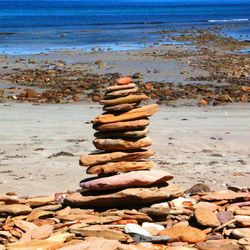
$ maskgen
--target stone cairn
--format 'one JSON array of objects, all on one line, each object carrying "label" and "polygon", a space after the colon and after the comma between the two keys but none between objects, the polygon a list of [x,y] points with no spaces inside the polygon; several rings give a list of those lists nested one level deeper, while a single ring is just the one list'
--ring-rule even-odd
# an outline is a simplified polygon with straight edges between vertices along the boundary
[{"label": "stone cairn", "polygon": [[[117,80],[116,85],[108,86],[103,100],[102,101],[104,114],[98,116],[92,120],[93,127],[97,132],[93,135],[96,137],[93,142],[94,145],[99,152],[80,157],[80,165],[87,167],[86,173],[99,176],[92,178],[88,178],[80,182],[80,185],[83,190],[82,195],[86,198],[94,192],[95,198],[99,195],[103,195],[103,191],[107,193],[121,190],[129,188],[138,188],[168,185],[166,182],[174,177],[162,170],[152,170],[153,166],[153,162],[145,159],[154,155],[154,151],[144,149],[152,144],[151,140],[148,136],[149,131],[148,127],[149,123],[148,117],[154,114],[158,109],[158,105],[154,104],[146,105],[139,107],[140,103],[149,98],[144,94],[140,94],[137,86],[130,77],[124,77]],[[82,205],[88,205],[85,201]],[[116,206],[120,204],[116,203],[112,204]],[[94,204],[98,206],[98,201]]]}]

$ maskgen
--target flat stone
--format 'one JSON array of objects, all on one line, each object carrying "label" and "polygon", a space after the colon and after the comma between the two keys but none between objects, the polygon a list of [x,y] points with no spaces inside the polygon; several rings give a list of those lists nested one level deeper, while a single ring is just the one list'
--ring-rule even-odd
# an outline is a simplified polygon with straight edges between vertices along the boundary
[{"label": "flat stone", "polygon": [[132,78],[130,77],[122,77],[116,80],[116,81],[118,85],[126,85],[131,83],[132,82]]},{"label": "flat stone", "polygon": [[52,249],[57,249],[63,246],[63,243],[69,238],[71,238],[75,235],[68,233],[62,233],[60,234],[55,234],[44,240],[33,240],[25,242],[26,241],[17,241],[13,243],[10,243],[6,244],[6,248],[9,250],[30,250],[37,249],[41,250]]},{"label": "flat stone", "polygon": [[109,86],[105,89],[108,91],[116,91],[125,89],[129,89],[133,88],[137,86],[135,83],[128,83],[130,84],[122,85],[115,85]]},{"label": "flat stone", "polygon": [[130,138],[141,138],[147,136],[147,135],[149,132],[149,128],[145,127],[147,128],[145,128],[141,130],[130,131],[126,131],[108,132],[97,132],[93,135],[97,138]]},{"label": "flat stone", "polygon": [[117,97],[126,96],[130,94],[136,94],[134,93],[138,92],[139,88],[137,87],[133,87],[135,88],[120,90],[114,91],[106,93],[105,96],[110,97]]},{"label": "flat stone", "polygon": [[161,235],[168,236],[174,241],[181,241],[191,243],[195,243],[202,242],[206,240],[206,235],[203,231],[193,227],[187,226],[175,226],[177,227],[168,228],[161,231],[160,231],[158,235]]},{"label": "flat stone", "polygon": [[132,121],[119,122],[104,124],[94,124],[93,127],[95,130],[102,131],[117,131],[132,130],[136,130],[145,128],[149,123],[149,120],[147,119],[141,119]]},{"label": "flat stone", "polygon": [[101,174],[106,173],[125,172],[141,170],[147,170],[152,168],[153,166],[153,162],[151,161],[139,161],[137,162],[113,162],[102,165],[98,165],[89,167],[86,172],[88,174]]},{"label": "flat stone", "polygon": [[212,211],[215,211],[220,207],[215,204],[209,202],[205,202],[201,201],[202,202],[199,202],[193,206],[194,209],[201,208],[208,209]]},{"label": "flat stone", "polygon": [[237,229],[233,229],[231,232],[231,235],[237,238],[250,238],[250,228],[235,228]]},{"label": "flat stone", "polygon": [[229,211],[221,211],[216,214],[216,215],[221,224],[223,224],[233,219],[234,217],[233,212]]},{"label": "flat stone", "polygon": [[220,225],[220,222],[216,216],[217,215],[210,210],[211,209],[197,208],[194,213],[194,215],[198,223],[203,226],[210,227],[216,227]]},{"label": "flat stone", "polygon": [[58,250],[119,250],[148,250],[148,248],[136,248],[138,247],[123,244],[117,240],[110,240],[99,237],[87,237],[83,240],[85,241],[72,242],[72,244],[69,243]]},{"label": "flat stone", "polygon": [[123,151],[140,149],[146,147],[150,146],[152,143],[151,139],[149,137],[145,137],[140,139],[134,140],[136,139],[132,140],[112,139],[95,139],[93,142],[94,146],[98,149],[100,150],[111,151],[117,151],[121,150]]},{"label": "flat stone", "polygon": [[27,214],[31,212],[32,210],[30,206],[21,204],[14,204],[10,205],[0,205],[0,214],[5,214],[16,215]]},{"label": "flat stone", "polygon": [[236,219],[237,223],[238,224],[243,227],[250,227],[250,216],[238,215],[237,214],[234,218]]},{"label": "flat stone", "polygon": [[39,196],[41,197],[36,197],[30,198],[25,200],[25,204],[28,205],[30,205],[32,207],[37,207],[42,206],[55,204],[55,201],[53,196]]},{"label": "flat stone", "polygon": [[54,212],[50,211],[37,210],[33,210],[27,217],[27,221],[32,221],[42,218],[52,217],[54,216]]},{"label": "flat stone", "polygon": [[93,180],[81,181],[80,185],[83,189],[94,190],[112,190],[121,188],[138,187],[145,187],[147,186],[161,184],[166,183],[166,181],[170,180],[174,177],[173,176],[166,172],[161,170],[152,170],[148,171],[135,171],[127,173],[124,173],[107,177],[99,178]]},{"label": "flat stone", "polygon": [[110,162],[130,161],[133,161],[147,158],[154,155],[155,153],[154,151],[148,150],[141,150],[143,151],[131,152],[119,152],[107,153],[95,154],[83,156],[81,156],[80,161],[80,165],[83,166],[91,166],[103,164]]},{"label": "flat stone", "polygon": [[[121,217],[123,221],[119,220],[120,222],[124,223],[122,224],[127,224],[132,222],[128,222],[126,223],[126,219],[128,221],[134,220],[137,222],[132,224],[134,224],[146,222],[152,222],[152,220],[148,215],[139,212],[134,209],[130,210],[126,209],[122,210],[121,209],[117,210],[113,209],[111,210],[107,210],[109,211],[102,212],[102,216],[117,216]],[[117,221],[112,224],[115,224],[119,221]]]},{"label": "flat stone", "polygon": [[128,237],[128,236],[120,231],[111,229],[103,225],[95,225],[87,227],[86,227],[79,229],[78,230],[78,234],[79,232],[81,236],[86,237],[100,237],[106,239],[116,240],[121,241],[127,241]]},{"label": "flat stone", "polygon": [[250,208],[246,209],[239,209],[235,210],[235,214],[238,215],[245,215],[250,216]]},{"label": "flat stone", "polygon": [[112,106],[122,104],[131,103],[135,103],[145,100],[149,99],[147,98],[149,97],[144,94],[139,94],[141,95],[129,95],[124,97],[120,97],[115,99],[109,100],[101,100],[100,103],[107,106]]},{"label": "flat stone", "polygon": [[140,206],[150,204],[167,200],[170,197],[178,195],[181,191],[179,188],[173,185],[168,186],[159,188],[158,187],[146,188],[132,188],[124,189],[120,191],[112,193],[106,194],[98,194],[94,193],[92,196],[88,193],[84,194],[78,193],[74,193],[63,195],[60,199],[64,204],[76,207],[89,208],[116,208],[123,207]]},{"label": "flat stone", "polygon": [[30,222],[23,220],[16,219],[14,220],[13,221],[16,227],[20,228],[21,229],[25,232],[32,231],[37,228],[37,225],[31,222]]},{"label": "flat stone", "polygon": [[32,240],[33,239],[37,239],[37,240],[41,239],[45,239],[49,237],[52,233],[53,235],[53,225],[50,225],[46,224],[44,225],[43,225],[34,229],[31,235]]},{"label": "flat stone", "polygon": [[138,119],[145,118],[146,118],[154,114],[158,109],[158,104],[152,104],[150,105],[146,105],[142,107],[131,110],[120,115],[110,114],[106,114],[97,116],[97,117],[92,120],[92,123],[109,123],[125,121]]},{"label": "flat stone", "polygon": [[194,246],[200,250],[240,250],[241,248],[237,243],[235,240],[224,239],[222,240],[211,240],[204,242],[203,242],[198,243]]},{"label": "flat stone", "polygon": [[228,190],[222,190],[224,191],[212,192],[210,193],[201,197],[202,200],[214,201],[227,200],[233,200],[243,198],[250,198],[250,193],[240,192],[236,192],[238,193]]},{"label": "flat stone", "polygon": [[108,111],[106,112],[112,113],[123,112],[131,110],[135,108],[139,105],[139,102],[135,103],[121,104],[118,105],[112,106],[105,106],[103,107],[103,111]]}]

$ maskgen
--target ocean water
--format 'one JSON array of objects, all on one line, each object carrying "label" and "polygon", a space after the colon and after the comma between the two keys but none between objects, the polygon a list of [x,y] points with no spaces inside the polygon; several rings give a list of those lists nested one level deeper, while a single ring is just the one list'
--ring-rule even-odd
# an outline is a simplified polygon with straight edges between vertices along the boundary
[{"label": "ocean water", "polygon": [[35,53],[53,50],[64,49],[73,49],[110,48],[118,50],[138,48],[151,45],[158,42],[167,42],[167,35],[158,35],[153,32],[163,30],[175,30],[219,26],[223,28],[223,33],[244,40],[250,40],[250,0],[178,0],[80,0],[76,1],[72,0],[0,0],[0,53],[18,54]]}]

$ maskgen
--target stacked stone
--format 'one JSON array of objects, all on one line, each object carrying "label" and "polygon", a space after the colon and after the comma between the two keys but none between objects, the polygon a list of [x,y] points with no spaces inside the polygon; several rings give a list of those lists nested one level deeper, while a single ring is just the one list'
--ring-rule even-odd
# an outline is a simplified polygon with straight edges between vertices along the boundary
[{"label": "stacked stone", "polygon": [[149,131],[148,127],[149,123],[148,117],[154,114],[158,109],[158,105],[154,104],[138,107],[141,102],[148,99],[147,95],[138,93],[139,89],[130,77],[124,77],[117,80],[117,84],[113,86],[109,86],[102,101],[104,114],[98,116],[92,120],[93,127],[97,132],[93,135],[96,137],[93,143],[100,152],[80,157],[80,165],[87,167],[86,173],[98,175],[97,178],[83,180],[80,184],[83,190],[90,190],[97,191],[123,189],[127,188],[155,186],[160,184],[164,184],[173,177],[164,171],[158,170],[152,170],[153,162],[146,159],[154,155],[154,151],[144,149],[152,144],[151,140],[148,136]]}]

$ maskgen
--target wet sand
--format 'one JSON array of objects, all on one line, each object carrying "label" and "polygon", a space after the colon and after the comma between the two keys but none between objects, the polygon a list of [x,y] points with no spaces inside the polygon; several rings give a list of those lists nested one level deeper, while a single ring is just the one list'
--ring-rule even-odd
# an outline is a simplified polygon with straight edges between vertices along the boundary
[{"label": "wet sand", "polygon": [[[78,165],[80,155],[92,152],[95,148],[92,144],[94,130],[89,122],[93,117],[101,112],[100,106],[95,104],[52,104],[36,105],[28,104],[9,103],[0,105],[0,187],[1,193],[13,191],[21,195],[38,195],[77,189],[79,181],[85,177],[84,169]],[[224,106],[200,108],[194,107],[184,107],[172,108],[161,106],[160,110],[152,119],[150,127],[153,143],[152,147],[157,153],[154,159],[158,168],[162,168],[172,173],[175,177],[173,181],[184,187],[189,187],[198,182],[207,183],[212,189],[223,188],[227,185],[248,186],[250,177],[250,104],[233,104]],[[57,154],[64,151],[62,156]]]}]

